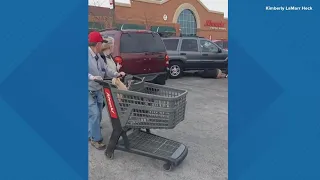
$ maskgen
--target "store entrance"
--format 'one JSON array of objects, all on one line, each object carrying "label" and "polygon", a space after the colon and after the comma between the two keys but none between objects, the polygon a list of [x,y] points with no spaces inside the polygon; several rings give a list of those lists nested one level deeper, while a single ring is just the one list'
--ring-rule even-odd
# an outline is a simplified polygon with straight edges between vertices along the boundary
[{"label": "store entrance", "polygon": [[190,9],[186,9],[182,11],[179,16],[177,22],[180,26],[180,35],[185,37],[186,36],[190,37],[191,36],[197,36],[197,22],[194,14]]}]

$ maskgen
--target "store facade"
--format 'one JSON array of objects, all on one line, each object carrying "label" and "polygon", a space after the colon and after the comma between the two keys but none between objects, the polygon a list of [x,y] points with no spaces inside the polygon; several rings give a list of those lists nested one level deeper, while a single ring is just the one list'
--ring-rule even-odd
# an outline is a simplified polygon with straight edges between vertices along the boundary
[{"label": "store facade", "polygon": [[121,29],[148,29],[164,34],[171,34],[185,36],[200,36],[209,39],[228,39],[228,20],[224,18],[224,14],[220,12],[211,11],[199,0],[132,0],[130,4],[116,3],[115,14],[115,18],[113,18],[113,10],[105,8],[89,6],[89,26],[93,27],[98,26],[109,28],[113,26],[116,26]]}]

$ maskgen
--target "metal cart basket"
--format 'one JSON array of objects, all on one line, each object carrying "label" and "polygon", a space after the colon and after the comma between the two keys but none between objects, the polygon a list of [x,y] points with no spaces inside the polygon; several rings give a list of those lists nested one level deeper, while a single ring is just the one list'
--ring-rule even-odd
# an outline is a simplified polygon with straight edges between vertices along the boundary
[{"label": "metal cart basket", "polygon": [[186,101],[187,91],[177,89],[169,87],[149,83],[143,82],[133,84],[130,86],[129,91],[119,90],[116,88],[111,88],[112,95],[118,112],[120,121],[123,128],[130,128],[153,129],[171,129],[175,127],[179,122],[183,121],[185,117]]},{"label": "metal cart basket", "polygon": [[187,156],[188,150],[186,146],[181,143],[151,133],[149,129],[173,129],[179,122],[183,121],[185,117],[186,101],[187,91],[177,89],[173,88],[144,82],[144,78],[132,77],[135,81],[130,85],[129,90],[120,90],[109,81],[95,81],[102,85],[104,90],[105,98],[111,121],[113,129],[105,154],[109,159],[113,159],[114,155],[114,151],[116,149],[149,157],[161,160],[166,162],[163,166],[165,170],[170,170],[174,167],[178,166],[185,158]]}]

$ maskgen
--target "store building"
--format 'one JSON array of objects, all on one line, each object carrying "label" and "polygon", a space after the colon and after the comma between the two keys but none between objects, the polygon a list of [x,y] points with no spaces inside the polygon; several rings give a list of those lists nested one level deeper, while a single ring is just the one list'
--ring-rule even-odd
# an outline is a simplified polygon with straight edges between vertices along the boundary
[{"label": "store building", "polygon": [[199,36],[211,39],[228,39],[228,20],[225,18],[223,13],[209,10],[200,0],[131,0],[131,4],[116,3],[115,13],[115,17],[113,20],[113,9],[89,6],[89,27],[94,28],[109,28],[115,26],[121,29],[149,29],[164,34],[171,34],[185,36]]}]

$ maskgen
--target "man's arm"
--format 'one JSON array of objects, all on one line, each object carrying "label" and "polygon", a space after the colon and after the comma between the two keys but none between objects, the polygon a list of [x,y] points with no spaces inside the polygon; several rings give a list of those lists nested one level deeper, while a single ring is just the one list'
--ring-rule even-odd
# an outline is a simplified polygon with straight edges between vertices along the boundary
[{"label": "man's arm", "polygon": [[105,70],[106,74],[105,75],[106,77],[115,78],[119,77],[119,73],[118,72],[113,70],[110,68],[108,68],[105,64],[105,68],[106,72]]},{"label": "man's arm", "polygon": [[103,62],[101,63],[103,67],[104,70],[105,68],[105,78],[109,77],[110,78],[115,78],[119,76],[119,73],[118,72],[113,70],[106,65],[108,64]]}]

